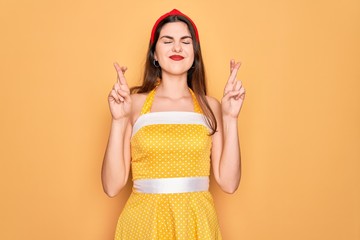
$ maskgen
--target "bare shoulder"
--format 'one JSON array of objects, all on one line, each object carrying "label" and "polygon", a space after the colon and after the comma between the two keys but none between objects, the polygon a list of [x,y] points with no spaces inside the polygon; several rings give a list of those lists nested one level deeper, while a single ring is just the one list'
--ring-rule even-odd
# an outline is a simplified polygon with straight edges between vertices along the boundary
[{"label": "bare shoulder", "polygon": [[135,94],[131,94],[132,106],[132,108],[131,121],[133,125],[137,119],[140,115],[143,104],[144,105],[146,98],[148,94],[149,93],[133,93]]},{"label": "bare shoulder", "polygon": [[221,104],[216,98],[210,96],[206,96],[206,98],[209,104],[211,109],[215,116],[217,123],[218,123],[217,130],[213,136],[218,136],[219,134],[217,133],[221,132],[222,117]]},{"label": "bare shoulder", "polygon": [[131,98],[133,106],[140,104],[141,106],[144,103],[148,94],[149,93],[133,93],[135,94],[131,94]]},{"label": "bare shoulder", "polygon": [[219,101],[220,100],[218,100],[215,98],[210,96],[206,96],[206,98],[212,110],[212,111],[216,112],[220,111],[221,105]]}]

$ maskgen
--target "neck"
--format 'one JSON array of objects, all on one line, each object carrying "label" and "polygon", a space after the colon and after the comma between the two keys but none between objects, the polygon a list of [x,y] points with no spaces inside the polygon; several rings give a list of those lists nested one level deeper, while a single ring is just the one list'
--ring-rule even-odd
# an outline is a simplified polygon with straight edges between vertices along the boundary
[{"label": "neck", "polygon": [[162,79],[157,91],[160,94],[164,96],[171,96],[171,98],[178,98],[190,95],[187,84],[187,77],[186,75],[176,76],[170,76],[164,75],[163,74]]}]

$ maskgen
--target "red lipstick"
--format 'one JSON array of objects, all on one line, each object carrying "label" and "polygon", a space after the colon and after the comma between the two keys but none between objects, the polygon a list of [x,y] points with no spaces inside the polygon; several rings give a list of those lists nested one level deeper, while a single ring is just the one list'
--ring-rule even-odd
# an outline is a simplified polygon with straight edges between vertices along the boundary
[{"label": "red lipstick", "polygon": [[170,56],[171,59],[175,61],[179,61],[184,59],[184,57],[179,55],[174,55]]}]

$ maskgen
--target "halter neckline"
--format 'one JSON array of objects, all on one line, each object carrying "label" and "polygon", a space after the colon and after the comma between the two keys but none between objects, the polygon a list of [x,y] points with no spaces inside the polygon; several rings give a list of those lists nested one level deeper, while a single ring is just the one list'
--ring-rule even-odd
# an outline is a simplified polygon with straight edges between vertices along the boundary
[{"label": "halter neckline", "polygon": [[[140,116],[141,115],[151,113],[151,109],[156,92],[157,86],[152,90],[151,90],[146,98],[145,102],[142,108]],[[194,106],[194,110],[193,112],[202,114],[203,112],[200,106],[194,93],[191,88],[188,88],[191,94],[192,98],[193,106]],[[171,112],[170,110],[169,112]]]}]

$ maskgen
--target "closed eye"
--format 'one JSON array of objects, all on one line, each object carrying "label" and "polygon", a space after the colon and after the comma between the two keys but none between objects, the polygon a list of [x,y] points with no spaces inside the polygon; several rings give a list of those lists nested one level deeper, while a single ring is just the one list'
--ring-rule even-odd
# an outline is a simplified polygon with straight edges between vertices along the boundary
[{"label": "closed eye", "polygon": [[[158,39],[162,39],[164,44],[170,44],[174,42],[174,37],[166,35],[164,36],[162,36]],[[192,43],[192,39],[191,36],[184,36],[180,38],[180,40],[183,44],[187,44],[187,45]]]}]

